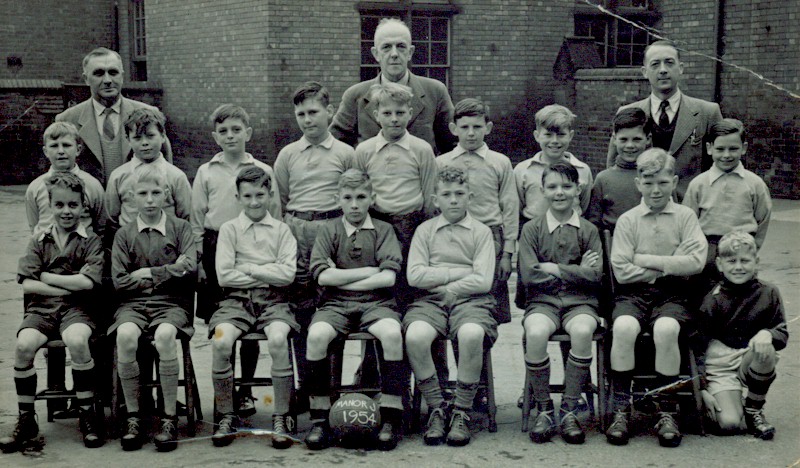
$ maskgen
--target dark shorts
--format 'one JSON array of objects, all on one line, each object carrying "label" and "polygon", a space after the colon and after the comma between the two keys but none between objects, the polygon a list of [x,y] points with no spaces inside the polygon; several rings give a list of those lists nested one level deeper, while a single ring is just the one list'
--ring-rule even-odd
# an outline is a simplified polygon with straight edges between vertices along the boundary
[{"label": "dark shorts", "polygon": [[182,337],[191,338],[195,332],[192,323],[192,315],[188,311],[172,302],[161,300],[136,300],[122,303],[118,308],[114,317],[114,322],[108,329],[109,334],[113,333],[120,325],[127,322],[134,323],[144,332],[149,333],[154,332],[160,324],[165,323],[173,325]]},{"label": "dark shorts", "polygon": [[663,317],[673,318],[679,322],[683,331],[686,325],[691,325],[691,316],[688,310],[688,305],[691,295],[684,290],[682,295],[675,284],[666,284],[658,281],[654,284],[645,284],[623,285],[619,287],[612,315],[612,321],[621,316],[631,316],[636,318],[643,330],[651,329],[656,320]]},{"label": "dark shorts", "polygon": [[[316,306],[320,291],[310,271],[310,258],[317,234],[327,223],[336,222],[331,219],[322,219],[306,220],[287,213],[283,220],[289,227],[297,242],[297,269],[295,279],[290,288],[289,300],[292,311],[312,311]],[[296,317],[299,321],[301,317]]]},{"label": "dark shorts", "polygon": [[548,303],[543,303],[531,302],[525,311],[522,321],[523,325],[528,316],[535,313],[545,315],[556,325],[557,329],[564,329],[571,319],[581,314],[590,316],[594,318],[599,325],[600,323],[600,318],[595,307],[586,304],[582,304],[560,308]]},{"label": "dark shorts", "polygon": [[500,272],[500,262],[503,256],[504,236],[502,226],[493,226],[491,229],[493,234],[496,257],[495,272],[492,287],[490,291],[495,300],[496,304],[494,311],[496,321],[501,324],[511,322],[511,317],[510,300],[509,295],[508,280],[502,281],[498,279]]},{"label": "dark shorts", "polygon": [[410,305],[403,319],[404,334],[406,333],[410,324],[416,321],[422,321],[432,326],[438,334],[453,341],[457,341],[457,331],[463,325],[469,323],[479,325],[484,331],[486,344],[491,345],[496,341],[498,334],[497,330],[498,324],[494,317],[495,302],[491,294],[478,295],[460,299],[451,304],[445,303],[441,296],[437,295],[428,295],[417,300]]},{"label": "dark shorts", "polygon": [[71,325],[79,323],[87,325],[94,331],[95,329],[95,324],[92,318],[83,307],[64,303],[63,300],[55,301],[46,301],[37,301],[36,304],[26,308],[23,319],[17,333],[26,328],[34,329],[42,333],[50,340],[55,339],[59,339],[65,330]]},{"label": "dark shorts", "polygon": [[311,324],[322,322],[331,325],[338,334],[342,335],[358,331],[366,332],[370,326],[383,319],[392,319],[400,323],[402,317],[396,310],[396,303],[392,300],[387,299],[362,302],[347,300],[333,299],[326,302],[323,306],[319,308],[313,316]]},{"label": "dark shorts", "polygon": [[209,322],[208,333],[209,338],[213,338],[216,326],[222,323],[228,323],[239,329],[244,333],[255,332],[261,332],[273,322],[280,321],[285,323],[296,332],[300,332],[300,327],[290,309],[284,292],[275,288],[262,288],[240,289],[227,288],[225,292],[225,298],[220,302],[219,309],[214,313]]}]

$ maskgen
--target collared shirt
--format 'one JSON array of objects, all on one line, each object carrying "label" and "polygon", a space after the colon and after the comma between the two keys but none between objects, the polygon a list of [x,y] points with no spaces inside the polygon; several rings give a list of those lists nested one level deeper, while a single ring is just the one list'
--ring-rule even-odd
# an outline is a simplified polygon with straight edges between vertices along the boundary
[{"label": "collared shirt", "polygon": [[160,154],[156,159],[149,163],[145,163],[135,157],[112,172],[107,185],[106,198],[106,209],[109,219],[120,226],[124,226],[133,221],[139,213],[133,197],[134,186],[138,176],[137,171],[145,165],[150,165],[163,175],[170,195],[166,198],[163,208],[166,213],[184,219],[188,221],[191,208],[191,187],[184,172],[164,159]]},{"label": "collared shirt", "polygon": [[513,168],[509,158],[502,154],[490,150],[486,144],[474,151],[468,151],[459,144],[454,150],[435,158],[439,169],[451,164],[467,171],[469,180],[469,188],[473,195],[468,207],[470,213],[474,218],[490,227],[502,226],[504,238],[503,252],[515,253],[519,226],[519,199],[516,189]]},{"label": "collared shirt", "polygon": [[[494,278],[495,250],[491,229],[468,214],[454,225],[440,215],[421,224],[416,230],[410,248],[407,271],[409,285],[428,290],[441,286],[458,297],[465,297],[489,292]],[[451,270],[460,270],[468,268],[473,272],[462,278],[451,281]]]},{"label": "collared shirt", "polygon": [[613,232],[620,215],[639,204],[641,200],[641,194],[636,187],[635,182],[637,175],[635,167],[626,167],[625,163],[618,159],[616,165],[599,173],[596,178],[592,189],[591,200],[588,208],[584,215],[586,219],[596,225],[600,230],[607,229]]},{"label": "collared shirt", "polygon": [[[56,172],[51,167],[48,172],[38,177],[28,186],[25,196],[26,213],[29,226],[34,237],[50,225],[54,220],[50,205],[50,201],[46,183]],[[85,227],[92,227],[98,235],[102,235],[106,220],[105,205],[105,194],[101,183],[95,178],[75,165],[69,172],[78,176],[84,186],[85,200],[84,207],[80,216],[80,224]]]},{"label": "collared shirt", "polygon": [[288,226],[268,214],[260,221],[253,221],[243,211],[235,218],[224,223],[220,228],[216,254],[216,269],[220,287],[245,288],[288,286],[294,280],[297,261],[297,243]]},{"label": "collared shirt", "polygon": [[110,107],[115,111],[108,115],[104,114],[106,107],[93,98],[91,100],[95,115],[95,119],[97,126],[98,134],[102,136],[103,134],[103,128],[106,118],[111,118],[111,121],[115,130],[115,136],[120,132],[120,124],[121,104],[122,100],[121,97]]},{"label": "collared shirt", "polygon": [[279,190],[272,168],[267,164],[255,158],[249,153],[245,153],[243,158],[234,166],[226,162],[223,152],[219,152],[208,162],[199,167],[192,186],[191,207],[191,223],[198,253],[202,255],[202,243],[205,229],[219,231],[222,224],[237,217],[241,210],[237,200],[236,177],[243,168],[249,166],[255,166],[264,170],[272,179],[273,194],[269,202],[268,212],[275,218],[280,218],[281,214]]},{"label": "collared shirt", "polygon": [[[526,305],[531,301],[548,304],[561,308],[585,304],[598,307],[597,292],[602,275],[602,245],[597,228],[586,220],[579,217],[575,210],[567,221],[559,222],[549,209],[544,216],[536,218],[524,226],[520,237],[519,250],[518,271],[522,289],[518,295]],[[599,261],[592,267],[581,266],[583,256],[588,250],[599,254]],[[538,268],[541,263],[554,263],[558,266],[561,277],[552,276]]]},{"label": "collared shirt", "polygon": [[284,210],[303,212],[324,212],[339,209],[337,201],[338,184],[341,174],[353,166],[354,149],[338,140],[329,133],[327,138],[319,144],[312,144],[305,136],[283,148],[275,161],[275,178],[280,194],[280,200]]},{"label": "collared shirt", "polygon": [[371,179],[376,197],[375,206],[380,212],[392,215],[401,215],[424,209],[426,213],[431,214],[435,211],[432,198],[434,192],[436,175],[436,165],[432,148],[427,142],[406,132],[400,139],[394,142],[388,142],[381,133],[359,144],[355,151],[354,167],[367,172]]},{"label": "collared shirt", "polygon": [[[26,279],[40,280],[41,274],[45,272],[61,275],[83,274],[97,285],[101,283],[103,267],[103,250],[100,238],[79,225],[75,230],[67,233],[66,239],[62,239],[60,247],[57,238],[57,228],[55,224],[50,224],[37,235],[30,238],[25,254],[19,259],[17,274],[17,280],[20,284]],[[71,302],[74,295],[63,296],[64,301]],[[39,297],[48,302],[52,298],[35,295],[28,295],[32,297]]]},{"label": "collared shirt", "polygon": [[[667,99],[669,105],[666,111],[670,124],[673,121],[678,111],[681,100],[681,93],[678,89],[674,95]],[[654,122],[658,122],[660,118],[660,107],[663,100],[651,93],[650,98],[650,114],[652,117]]]},{"label": "collared shirt", "polygon": [[[700,273],[706,262],[708,244],[699,224],[697,217],[690,208],[677,204],[670,200],[661,212],[655,212],[642,201],[640,204],[620,216],[614,232],[611,256],[611,261],[615,277],[620,284],[639,283],[651,283],[662,276],[688,276]],[[656,261],[660,269],[643,268],[637,264],[637,260]],[[687,244],[696,240],[696,246],[690,249]]]},{"label": "collared shirt", "polygon": [[368,213],[361,226],[357,227],[350,224],[344,216],[340,217],[344,226],[346,235],[349,237],[361,230],[375,229],[371,216]]},{"label": "collared shirt", "polygon": [[745,169],[741,162],[731,172],[725,172],[714,166],[691,181],[682,202],[697,214],[703,232],[707,235],[722,236],[734,230],[743,230],[754,235],[757,246],[760,248],[766,236],[771,214],[772,204],[769,190],[765,182],[757,175]]},{"label": "collared shirt", "polygon": [[141,216],[142,215],[137,215],[136,221],[137,227],[138,232],[142,232],[148,229],[157,231],[163,236],[167,236],[166,225],[166,215],[162,209],[161,214],[158,222],[152,225],[147,223]]},{"label": "collared shirt", "polygon": [[[408,87],[409,83],[408,85],[410,78],[410,74],[408,70],[406,70],[406,71],[401,79],[395,83],[403,85]],[[379,76],[379,83],[383,84],[384,80],[384,76],[382,72]]]},{"label": "collared shirt", "polygon": [[[519,163],[514,170],[516,186],[523,216],[528,219],[543,215],[547,210],[549,205],[542,193],[542,176],[544,169],[550,165],[548,162],[544,161],[542,152],[538,152],[534,157]],[[573,206],[580,214],[588,209],[593,181],[592,172],[588,165],[582,162],[569,152],[565,152],[562,162],[570,164],[577,169],[579,176],[579,197],[577,197]]]}]

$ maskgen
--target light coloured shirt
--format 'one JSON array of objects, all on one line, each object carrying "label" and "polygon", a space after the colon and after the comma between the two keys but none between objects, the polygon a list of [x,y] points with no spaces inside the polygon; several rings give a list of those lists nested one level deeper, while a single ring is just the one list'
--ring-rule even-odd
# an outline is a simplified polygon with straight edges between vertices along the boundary
[{"label": "light coloured shirt", "polygon": [[275,162],[275,179],[279,188],[281,204],[285,210],[304,212],[324,212],[338,209],[337,195],[340,175],[353,166],[354,151],[352,147],[337,140],[331,134],[320,144],[313,144],[304,137],[288,145],[281,150]]},{"label": "light coloured shirt", "polygon": [[[549,204],[542,194],[542,176],[544,169],[550,165],[544,159],[542,152],[538,152],[534,157],[519,163],[514,170],[517,190],[523,216],[528,219],[543,215],[549,209]],[[590,167],[568,152],[564,152],[562,162],[573,165],[577,170],[579,177],[579,196],[575,201],[573,207],[580,213],[585,212],[588,208],[591,196],[591,191],[593,184],[593,177]]]},{"label": "light coloured shirt", "polygon": [[103,128],[106,118],[110,118],[115,132],[115,136],[119,134],[121,127],[120,116],[122,99],[120,97],[113,106],[110,107],[115,111],[108,115],[104,114],[106,107],[94,99],[91,100],[95,114],[95,119],[97,126],[98,134],[102,136],[104,133]]},{"label": "light coloured shirt", "polygon": [[742,230],[754,235],[757,246],[760,248],[766,236],[771,214],[772,204],[769,190],[765,182],[756,174],[745,169],[740,161],[737,167],[727,173],[714,166],[691,181],[684,196],[683,204],[691,209],[698,215],[701,228],[706,235],[721,236],[735,230]]},{"label": "light coloured shirt", "polygon": [[433,149],[427,142],[406,132],[398,141],[390,143],[383,137],[382,132],[358,145],[355,151],[354,167],[367,172],[371,179],[376,197],[375,205],[378,211],[391,215],[401,215],[424,209],[427,214],[435,213],[432,197],[435,188],[436,168]]},{"label": "light coloured shirt", "polygon": [[[444,284],[444,289],[458,297],[466,297],[489,292],[494,278],[495,250],[491,229],[468,214],[456,224],[451,224],[441,215],[426,221],[418,227],[413,237],[410,248],[407,271],[408,285],[423,289],[433,289]],[[472,268],[472,273],[461,279],[450,281],[450,269]]]},{"label": "light coloured shirt", "polygon": [[[26,212],[28,223],[34,237],[45,230],[55,221],[50,206],[50,199],[46,184],[47,180],[57,172],[50,168],[48,172],[36,178],[26,189],[25,200]],[[87,228],[91,226],[97,235],[102,236],[106,220],[104,190],[101,183],[87,172],[83,171],[76,165],[70,171],[80,179],[84,186],[85,202],[80,217],[80,225]]]},{"label": "light coloured shirt", "polygon": [[219,231],[222,224],[237,217],[241,211],[237,198],[236,177],[243,168],[250,166],[261,167],[272,179],[273,194],[269,202],[268,212],[274,217],[280,219],[281,215],[280,204],[275,176],[271,167],[267,164],[255,158],[249,153],[245,153],[243,158],[235,165],[228,164],[224,158],[224,153],[220,152],[213,156],[211,160],[198,168],[192,187],[192,193],[191,224],[195,239],[198,254],[202,254],[202,246],[205,229]]},{"label": "light coloured shirt", "polygon": [[166,224],[167,216],[162,209],[161,215],[158,222],[154,224],[149,224],[140,216],[142,215],[137,215],[136,219],[137,227],[138,232],[142,232],[148,229],[154,230],[160,233],[164,236],[167,236]]},{"label": "light coloured shirt", "polygon": [[[269,213],[259,221],[253,221],[242,212],[236,218],[226,222],[220,227],[216,255],[216,269],[220,286],[245,289],[289,286],[294,281],[297,262],[297,243],[288,226],[284,223],[272,217]],[[258,275],[260,279],[251,275]]]},{"label": "light coloured shirt", "polygon": [[154,167],[164,177],[169,193],[162,208],[169,214],[188,221],[191,208],[191,187],[184,172],[164,159],[163,155],[159,154],[157,158],[149,163],[142,162],[139,158],[135,157],[112,172],[107,185],[106,196],[106,209],[109,219],[120,227],[124,226],[133,221],[138,215],[138,210],[133,195],[134,185],[138,178],[138,172],[146,166]]},{"label": "light coloured shirt", "polygon": [[[639,283],[651,283],[663,276],[688,276],[700,273],[706,262],[708,244],[695,214],[690,208],[677,204],[670,200],[661,212],[653,212],[643,201],[637,206],[622,214],[618,220],[613,237],[612,250],[610,259],[615,277],[620,284]],[[640,259],[658,262],[659,269],[644,268],[636,263],[636,259]],[[691,249],[686,245],[691,241],[696,241],[697,245]]]},{"label": "light coloured shirt", "polygon": [[[679,89],[674,95],[667,99],[669,105],[666,110],[667,115],[670,123],[673,121],[678,111],[681,100],[681,93]],[[660,116],[660,107],[663,100],[651,93],[650,98],[650,103],[651,109],[650,114],[655,122],[659,122]]]},{"label": "light coloured shirt", "polygon": [[500,153],[490,150],[486,144],[474,151],[468,151],[459,144],[454,150],[436,158],[438,169],[448,166],[460,167],[468,173],[469,189],[474,194],[467,208],[474,218],[490,227],[502,226],[504,240],[503,251],[514,254],[516,248],[519,226],[519,199],[516,189],[513,167],[508,157]]}]

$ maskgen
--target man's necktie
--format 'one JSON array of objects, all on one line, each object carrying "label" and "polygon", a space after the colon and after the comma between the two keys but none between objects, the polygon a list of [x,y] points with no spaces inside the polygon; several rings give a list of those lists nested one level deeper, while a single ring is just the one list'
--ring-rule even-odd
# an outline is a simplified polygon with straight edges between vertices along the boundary
[{"label": "man's necktie", "polygon": [[113,122],[111,118],[112,115],[115,111],[111,108],[106,108],[103,112],[105,117],[103,125],[103,136],[107,139],[112,141],[115,137],[115,130]]},{"label": "man's necktie", "polygon": [[669,118],[667,114],[667,110],[669,107],[669,103],[667,100],[663,100],[660,104],[659,110],[660,114],[658,122],[659,127],[664,128],[669,127]]}]

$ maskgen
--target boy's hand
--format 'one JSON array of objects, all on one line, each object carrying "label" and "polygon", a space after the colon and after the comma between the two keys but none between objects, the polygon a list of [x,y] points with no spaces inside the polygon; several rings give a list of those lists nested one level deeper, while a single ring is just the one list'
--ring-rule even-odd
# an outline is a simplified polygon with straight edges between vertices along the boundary
[{"label": "boy's hand", "polygon": [[537,268],[541,271],[555,277],[560,277],[560,270],[557,264],[550,262],[544,262],[538,264],[533,268]]},{"label": "boy's hand", "polygon": [[697,250],[701,247],[701,243],[696,239],[692,239],[681,243],[676,250],[673,255],[687,255],[693,251]]},{"label": "boy's hand", "polygon": [[179,269],[184,276],[191,267],[191,263],[189,259],[185,254],[181,254],[176,261],[175,264]]},{"label": "boy's hand", "polygon": [[764,363],[774,359],[775,355],[775,350],[772,341],[772,335],[766,330],[761,330],[749,341],[748,346],[754,353],[757,362]]},{"label": "boy's hand", "polygon": [[712,421],[716,422],[717,420],[716,414],[721,411],[719,404],[714,396],[704,389],[705,390],[701,390],[701,395],[703,400],[707,415]]},{"label": "boy's hand", "polygon": [[600,258],[598,253],[589,250],[583,254],[581,262],[580,267],[585,268],[593,268],[597,266]]},{"label": "boy's hand", "polygon": [[152,274],[150,268],[141,268],[131,273],[131,277],[139,281],[145,279],[152,279]]},{"label": "boy's hand", "polygon": [[336,265],[332,258],[328,257],[326,260],[327,265],[331,268],[336,268]]},{"label": "boy's hand", "polygon": [[510,276],[512,267],[511,263],[512,255],[510,252],[503,252],[499,265],[498,277],[499,281],[507,281]]},{"label": "boy's hand", "polygon": [[454,304],[457,299],[456,295],[448,290],[443,286],[439,286],[430,290],[430,291],[439,295],[440,295],[441,299],[446,305],[451,306]]},{"label": "boy's hand", "polygon": [[204,283],[207,279],[207,277],[204,269],[202,265],[202,263],[198,263],[197,266],[197,275],[198,283]]}]

